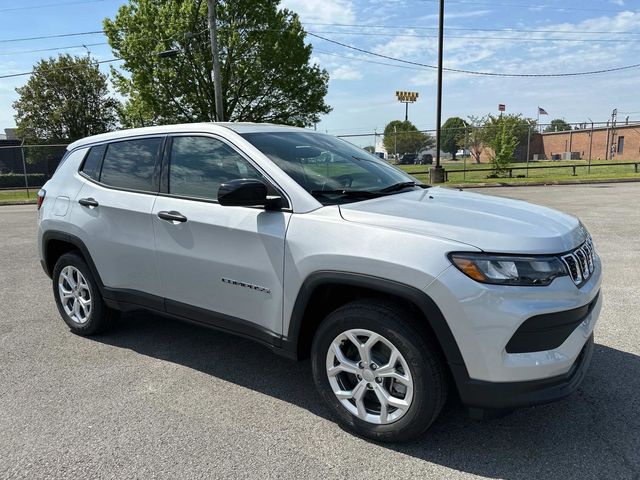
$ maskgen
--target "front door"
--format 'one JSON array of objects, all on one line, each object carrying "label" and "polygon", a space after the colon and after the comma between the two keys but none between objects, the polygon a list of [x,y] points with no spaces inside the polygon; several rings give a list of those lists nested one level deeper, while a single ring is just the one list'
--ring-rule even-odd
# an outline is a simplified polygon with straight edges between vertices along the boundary
[{"label": "front door", "polygon": [[286,227],[291,213],[246,207],[224,207],[216,202],[218,185],[230,180],[242,178],[254,178],[269,183],[254,165],[222,140],[211,136],[182,135],[172,137],[164,175],[167,193],[158,197],[153,208],[153,218],[157,265],[168,312],[204,322],[212,323],[267,340],[282,333],[282,313],[284,246]]}]

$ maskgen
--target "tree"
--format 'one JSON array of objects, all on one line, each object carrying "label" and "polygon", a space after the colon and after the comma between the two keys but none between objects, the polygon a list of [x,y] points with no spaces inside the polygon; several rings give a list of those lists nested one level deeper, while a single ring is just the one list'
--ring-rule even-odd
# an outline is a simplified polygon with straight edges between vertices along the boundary
[{"label": "tree", "polygon": [[375,147],[370,145],[371,146],[366,146],[365,145],[364,150],[370,153],[374,153],[375,151]]},{"label": "tree", "polygon": [[570,130],[572,129],[571,125],[564,120],[562,119],[553,119],[550,123],[544,130],[545,132],[566,131]]},{"label": "tree", "polygon": [[536,121],[532,119],[526,118],[519,114],[504,114],[499,116],[487,115],[484,127],[485,133],[485,144],[489,145],[494,141],[496,136],[501,134],[502,127],[505,123],[513,127],[513,135],[517,138],[518,144],[525,145],[528,137],[529,128],[534,132],[536,125]]},{"label": "tree", "polygon": [[396,153],[401,155],[405,153],[415,153],[424,148],[431,148],[435,143],[433,136],[425,133],[419,132],[417,128],[409,121],[394,120],[387,124],[384,130],[383,145],[388,153]]},{"label": "tree", "polygon": [[466,124],[464,120],[458,117],[451,117],[442,125],[441,132],[441,150],[451,154],[453,160],[455,160],[457,151],[464,146]]},{"label": "tree", "polygon": [[[120,7],[114,19],[105,19],[104,28],[109,42],[116,56],[124,59],[123,69],[129,74],[120,74],[113,69],[116,89],[127,99],[121,114],[122,121],[127,125],[160,124],[180,122],[211,121],[215,118],[214,86],[211,78],[212,62],[207,26],[207,2],[203,0],[130,0],[129,4]],[[328,86],[328,72],[311,63],[312,45],[305,45],[305,34],[297,14],[278,8],[279,0],[222,0],[217,2],[216,12],[224,110],[224,118],[233,121],[271,122],[304,126],[319,121],[320,114],[328,113],[331,109],[324,101]],[[172,49],[178,50],[177,57],[161,58],[156,54]]]},{"label": "tree", "polygon": [[13,105],[16,112],[15,118],[19,136],[27,140],[54,143],[68,142],[87,136],[101,133],[111,130],[116,127],[118,101],[108,95],[107,76],[99,71],[99,66],[87,57],[73,57],[69,55],[61,55],[56,59],[52,58],[40,60],[34,67],[33,72],[25,86],[15,88],[20,97]]},{"label": "tree", "polygon": [[468,126],[468,143],[471,154],[477,163],[481,163],[481,155],[484,149],[485,143],[485,130],[484,126],[487,120],[486,117],[469,116],[467,122]]},{"label": "tree", "polygon": [[489,145],[493,151],[491,161],[495,176],[501,176],[509,165],[513,157],[516,148],[518,144],[518,139],[516,133],[517,123],[504,117],[499,119],[495,126],[496,132]]}]

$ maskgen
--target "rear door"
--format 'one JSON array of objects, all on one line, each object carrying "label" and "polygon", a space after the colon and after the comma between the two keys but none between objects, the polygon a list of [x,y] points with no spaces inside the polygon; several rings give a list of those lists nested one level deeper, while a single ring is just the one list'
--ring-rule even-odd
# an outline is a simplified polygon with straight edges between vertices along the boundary
[{"label": "rear door", "polygon": [[[141,294],[160,295],[160,290],[155,261],[152,209],[158,192],[159,180],[160,156],[165,136],[156,136],[114,142],[91,148],[81,167],[81,174],[87,180],[77,197],[78,205],[74,206],[73,224],[79,226],[79,234],[87,247],[105,286],[129,297],[136,304]],[[153,307],[162,308],[162,299],[158,296]]]},{"label": "rear door", "polygon": [[[153,208],[153,220],[158,269],[168,312],[215,324],[268,341],[281,334],[285,231],[291,214],[285,211],[267,211],[258,208],[222,206],[216,202],[219,185],[232,179],[249,178],[259,179],[270,185],[269,181],[258,168],[234,147],[216,136],[176,135],[169,139],[163,175],[162,191]],[[179,220],[172,220],[169,213]]]}]

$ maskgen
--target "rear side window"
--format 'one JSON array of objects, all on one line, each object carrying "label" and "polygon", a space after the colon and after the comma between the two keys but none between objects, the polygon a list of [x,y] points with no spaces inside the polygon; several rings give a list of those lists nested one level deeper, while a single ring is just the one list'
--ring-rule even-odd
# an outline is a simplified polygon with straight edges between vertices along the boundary
[{"label": "rear side window", "polygon": [[213,200],[217,198],[218,189],[221,184],[236,179],[254,179],[263,181],[269,188],[269,194],[275,192],[259,171],[228,145],[216,139],[205,137],[178,136],[173,138],[171,150],[169,177],[169,193],[176,195],[194,197]]},{"label": "rear side window", "polygon": [[100,178],[100,182],[113,187],[145,191],[155,191],[154,180],[154,170],[159,154],[163,138],[146,138],[140,139],[123,141],[109,144],[103,162]]},{"label": "rear side window", "polygon": [[82,172],[92,179],[98,181],[100,177],[100,171],[104,154],[106,147],[105,145],[98,145],[100,146],[91,147],[86,157],[82,168]]}]

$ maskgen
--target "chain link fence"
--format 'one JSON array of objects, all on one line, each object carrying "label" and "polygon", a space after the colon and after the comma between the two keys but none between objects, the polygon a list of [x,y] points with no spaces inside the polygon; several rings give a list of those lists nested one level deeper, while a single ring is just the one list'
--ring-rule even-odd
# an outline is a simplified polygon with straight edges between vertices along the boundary
[{"label": "chain link fence", "polygon": [[27,190],[27,197],[35,196],[35,192],[52,176],[65,153],[67,144],[26,144],[18,140],[5,140],[0,143],[0,190],[10,190],[23,189]]},{"label": "chain link fence", "polygon": [[[518,142],[509,165],[500,174],[509,178],[530,177],[577,176],[594,173],[609,174],[637,175],[640,161],[640,122],[626,122],[620,123],[601,122],[572,124],[572,130],[542,133],[547,125],[525,127],[517,132]],[[0,140],[0,190],[26,190],[28,197],[35,197],[37,190],[52,176],[65,153],[67,144],[51,144],[43,141],[38,144],[28,144],[20,140]],[[400,164],[412,174],[426,175],[428,166],[435,160],[435,130],[422,130],[415,132],[396,131],[389,135],[386,143],[382,132],[357,133],[336,135],[361,148],[365,148],[392,163]],[[441,160],[448,172],[447,179],[452,182],[473,180],[480,181],[493,176],[491,160],[494,153],[487,144],[487,132],[480,126],[467,125],[463,128],[449,129],[449,134],[457,129],[458,147],[455,156],[450,152],[441,152]],[[413,154],[402,158],[405,153]]]}]

